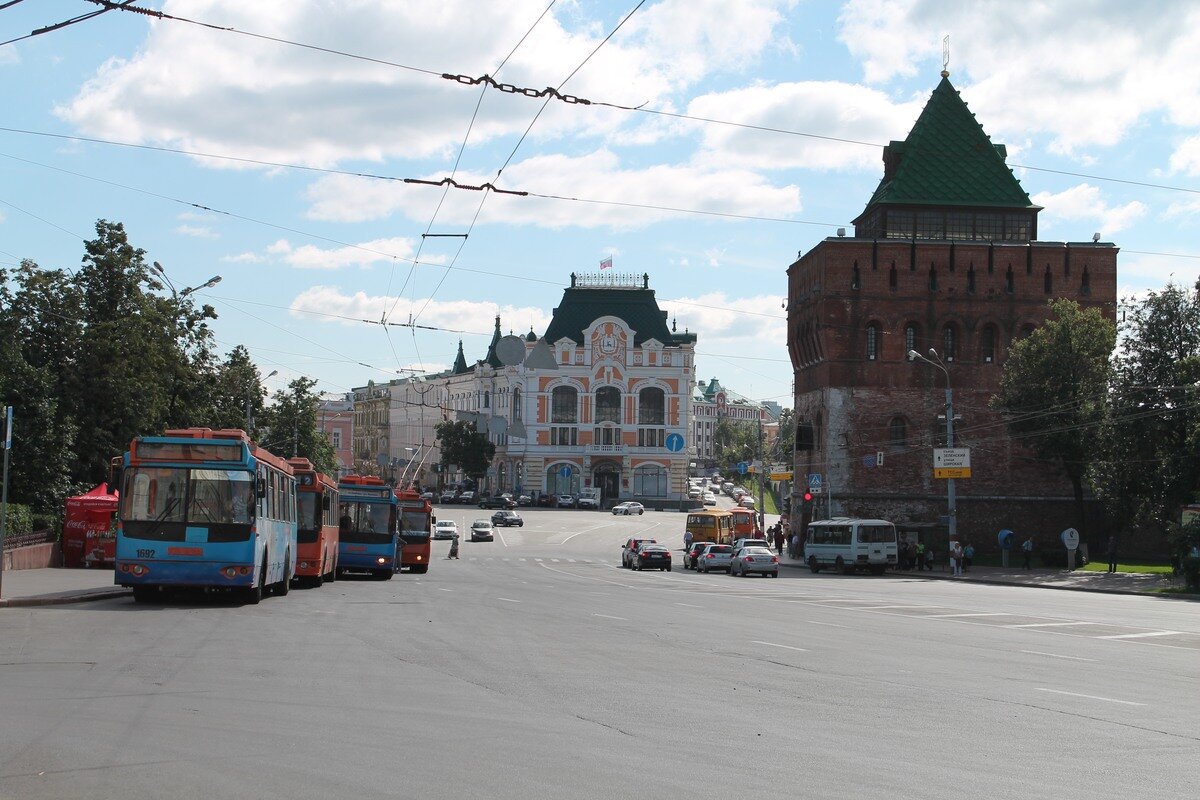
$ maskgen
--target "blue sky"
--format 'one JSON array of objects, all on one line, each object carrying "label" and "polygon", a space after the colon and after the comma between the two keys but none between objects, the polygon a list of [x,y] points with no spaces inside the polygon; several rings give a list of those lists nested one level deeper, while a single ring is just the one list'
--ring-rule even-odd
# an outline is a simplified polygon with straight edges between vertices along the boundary
[{"label": "blue sky", "polygon": [[[943,36],[951,36],[950,77],[994,141],[1004,142],[1024,188],[1041,205],[1040,238],[1087,242],[1095,231],[1121,248],[1119,283],[1123,296],[1176,281],[1191,286],[1200,270],[1200,69],[1200,5],[1162,1],[1151,15],[1126,2],[1011,3],[859,0],[842,4],[765,0],[648,0],[604,43],[637,2],[463,1],[150,0],[136,5],[215,25],[391,62],[380,64],[194,25],[116,11],[0,48],[4,116],[0,133],[0,265],[27,258],[47,267],[75,267],[98,218],[119,221],[181,289],[221,274],[221,284],[196,295],[216,307],[218,347],[248,346],[273,390],[304,374],[332,393],[394,376],[398,370],[445,368],[462,338],[468,358],[482,358],[497,312],[505,330],[543,332],[571,272],[593,272],[611,254],[616,272],[648,273],[663,307],[698,337],[698,378],[716,377],[741,394],[791,405],[783,310],[787,264],[857,216],[882,176],[881,145],[905,136],[940,77]],[[0,12],[1,41],[97,8],[81,0],[27,0]],[[481,76],[640,110],[544,101],[446,80],[440,74]],[[335,171],[477,184],[577,200],[487,194],[340,174]],[[37,135],[88,137],[233,158],[216,159]],[[701,117],[787,131],[763,132],[652,112]],[[373,325],[382,319],[439,329]]]}]

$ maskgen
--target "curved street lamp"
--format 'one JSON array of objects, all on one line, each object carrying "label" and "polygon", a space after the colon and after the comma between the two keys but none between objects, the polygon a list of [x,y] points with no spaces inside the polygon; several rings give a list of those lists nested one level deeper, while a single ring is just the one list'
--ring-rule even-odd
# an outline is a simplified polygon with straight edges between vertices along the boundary
[{"label": "curved street lamp", "polygon": [[[914,350],[908,350],[909,361],[921,361],[941,370],[945,377],[946,441],[947,448],[954,448],[954,432],[953,425],[954,419],[952,387],[948,370],[945,364],[935,349],[930,348],[926,357]],[[956,496],[956,484],[954,478],[947,478],[948,528],[948,537],[951,542],[957,540]]]}]

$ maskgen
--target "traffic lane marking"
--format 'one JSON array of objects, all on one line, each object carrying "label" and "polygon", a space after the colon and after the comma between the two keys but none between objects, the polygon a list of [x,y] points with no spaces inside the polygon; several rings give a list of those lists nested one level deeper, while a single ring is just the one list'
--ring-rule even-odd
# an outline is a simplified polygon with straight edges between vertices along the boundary
[{"label": "traffic lane marking", "polygon": [[1136,702],[1098,696],[1040,687],[1035,687],[1036,692],[1037,691],[1100,701],[1133,706],[1145,706],[1145,703]]},{"label": "traffic lane marking", "polygon": [[754,640],[750,643],[786,649],[801,652],[809,652],[807,649],[781,644],[763,641]]},{"label": "traffic lane marking", "polygon": [[1097,659],[1092,659],[1075,656],[1064,655],[1037,651],[1021,650],[1022,653],[1038,655],[1048,657],[1068,660],[1094,663]]},{"label": "traffic lane marking", "polygon": [[1174,631],[1153,631],[1151,632],[1134,633],[1126,634],[1101,636],[1095,638],[1104,639],[1132,639],[1161,636],[1180,635],[1182,632]]},{"label": "traffic lane marking", "polygon": [[523,602],[518,600],[502,597],[497,597],[497,599],[502,601],[514,603],[520,603]]},{"label": "traffic lane marking", "polygon": [[593,613],[592,616],[615,620],[624,621],[629,621],[628,618],[598,613]]},{"label": "traffic lane marking", "polygon": [[1087,622],[1081,621],[1062,621],[1060,622],[1037,623],[1031,624],[1005,625],[1000,627],[1012,629],[1019,629],[1040,628],[1087,625],[1099,625],[1104,623]]}]

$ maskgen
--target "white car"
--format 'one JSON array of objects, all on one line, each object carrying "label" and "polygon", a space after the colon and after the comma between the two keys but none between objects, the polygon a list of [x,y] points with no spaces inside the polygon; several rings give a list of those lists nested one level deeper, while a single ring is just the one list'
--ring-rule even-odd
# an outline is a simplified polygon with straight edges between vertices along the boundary
[{"label": "white car", "polygon": [[744,494],[738,501],[738,505],[744,508],[754,509],[756,504],[754,498],[748,494]]},{"label": "white car", "polygon": [[644,506],[640,503],[629,501],[625,501],[611,508],[614,515],[631,515],[635,514],[640,515],[644,513]]},{"label": "white car", "polygon": [[717,505],[716,496],[711,492],[705,492],[702,496],[702,501],[704,505],[709,506],[713,506]]},{"label": "white car", "polygon": [[456,523],[450,520],[439,520],[435,525],[433,539],[452,539],[459,535]]}]

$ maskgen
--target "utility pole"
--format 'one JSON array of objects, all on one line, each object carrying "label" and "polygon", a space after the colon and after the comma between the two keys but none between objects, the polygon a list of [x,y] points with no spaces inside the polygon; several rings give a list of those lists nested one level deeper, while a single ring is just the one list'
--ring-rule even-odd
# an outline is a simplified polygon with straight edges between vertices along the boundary
[{"label": "utility pole", "polygon": [[3,444],[4,453],[3,458],[3,478],[2,499],[0,499],[0,596],[2,596],[2,586],[4,541],[6,532],[8,497],[8,486],[9,454],[11,449],[13,424],[13,406],[6,406],[4,411],[5,429]]},{"label": "utility pole", "polygon": [[[954,431],[953,427],[954,417],[952,388],[949,373],[942,359],[934,349],[930,348],[926,357],[911,349],[908,354],[910,360],[920,360],[941,370],[945,377],[946,448],[954,448]],[[948,510],[947,521],[949,542],[957,541],[956,492],[956,482],[954,478],[947,478],[947,498]]]},{"label": "utility pole", "polygon": [[764,462],[765,458],[762,423],[762,410],[761,406],[758,410],[757,428],[758,448],[758,457],[759,465],[757,470],[758,476],[758,526],[761,533],[765,536],[766,529],[765,522],[765,497]]}]

